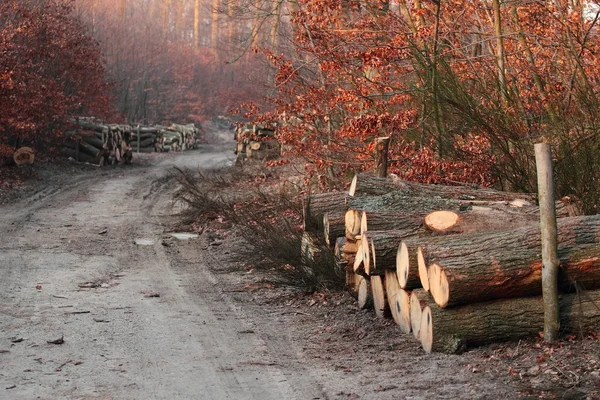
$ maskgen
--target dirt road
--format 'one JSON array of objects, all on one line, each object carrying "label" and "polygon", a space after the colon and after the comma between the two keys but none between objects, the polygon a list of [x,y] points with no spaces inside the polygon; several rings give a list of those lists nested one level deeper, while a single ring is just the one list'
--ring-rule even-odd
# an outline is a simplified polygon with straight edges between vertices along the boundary
[{"label": "dirt road", "polygon": [[[203,262],[190,255],[185,265],[181,265],[181,253],[177,258],[171,255],[175,240],[165,233],[167,216],[173,213],[168,182],[163,178],[170,165],[207,168],[217,168],[231,161],[231,153],[198,151],[166,158],[145,168],[114,170],[94,180],[88,175],[73,179],[67,188],[48,190],[27,201],[0,208],[0,395],[3,399],[325,399],[319,386],[290,353],[284,366],[279,360],[285,342],[275,349],[255,333],[254,322],[218,287],[216,279]],[[145,245],[135,244],[135,239],[144,239]],[[48,343],[62,338],[63,344]]]}]

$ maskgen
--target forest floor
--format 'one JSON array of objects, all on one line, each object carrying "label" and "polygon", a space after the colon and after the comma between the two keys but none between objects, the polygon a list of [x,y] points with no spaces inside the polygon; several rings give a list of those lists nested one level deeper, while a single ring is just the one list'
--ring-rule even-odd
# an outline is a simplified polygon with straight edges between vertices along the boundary
[{"label": "forest floor", "polygon": [[180,209],[170,201],[176,185],[168,174],[172,167],[227,168],[233,163],[232,144],[224,143],[185,153],[144,155],[131,167],[102,169],[66,164],[61,167],[33,166],[0,192],[0,266],[0,399],[255,399],[526,399],[542,398],[573,399],[600,398],[600,346],[597,337],[567,338],[550,348],[537,339],[515,343],[490,345],[458,355],[425,354],[412,336],[402,334],[391,320],[379,320],[371,310],[359,310],[354,299],[346,292],[311,292],[272,283],[269,271],[250,269],[240,250],[244,245],[235,233],[215,225],[204,230],[198,239],[180,240],[170,234],[181,230],[175,215]]}]

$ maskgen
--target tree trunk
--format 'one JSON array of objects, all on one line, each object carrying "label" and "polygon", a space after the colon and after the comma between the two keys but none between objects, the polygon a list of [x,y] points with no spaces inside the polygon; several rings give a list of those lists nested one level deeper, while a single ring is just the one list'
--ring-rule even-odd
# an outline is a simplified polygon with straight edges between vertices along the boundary
[{"label": "tree trunk", "polygon": [[558,289],[557,284],[559,265],[557,242],[557,226],[554,195],[554,185],[551,149],[549,144],[540,143],[535,145],[535,153],[540,204],[540,216],[542,259],[542,290],[544,301],[545,320],[544,325],[544,340],[551,343],[557,339],[559,328]]},{"label": "tree trunk", "polygon": [[377,177],[383,178],[387,178],[388,162],[388,156],[390,140],[390,137],[381,137],[376,139],[375,144],[375,151],[376,149],[375,158],[375,173]]},{"label": "tree trunk", "polygon": [[[427,353],[434,352],[455,353],[460,352],[466,348],[496,342],[521,339],[536,336],[543,329],[544,321],[544,310],[542,296],[533,297],[508,299],[467,305],[460,307],[448,309],[443,309],[434,305],[425,306],[422,314],[420,330],[420,337],[423,347]],[[577,294],[570,294],[561,296],[559,304],[561,331],[566,332],[576,332],[580,329],[586,330],[590,329],[595,330],[600,326],[600,290]]]},{"label": "tree trunk", "polygon": [[506,207],[500,210],[488,207],[474,206],[470,210],[457,212],[458,211],[435,211],[425,216],[424,221],[425,226],[432,232],[438,234],[445,234],[468,233],[498,231],[533,225],[539,221],[539,214],[532,211],[538,211],[538,207],[514,208]]},{"label": "tree trunk", "polygon": [[373,231],[401,230],[406,229],[419,229],[423,224],[425,213],[413,213],[390,211],[363,211],[361,218],[361,232]]},{"label": "tree trunk", "polygon": [[395,271],[391,270],[385,270],[385,284],[387,299],[391,314],[394,321],[400,328],[403,333],[411,333],[410,316],[410,300],[408,292],[405,291],[399,287],[398,280]]}]

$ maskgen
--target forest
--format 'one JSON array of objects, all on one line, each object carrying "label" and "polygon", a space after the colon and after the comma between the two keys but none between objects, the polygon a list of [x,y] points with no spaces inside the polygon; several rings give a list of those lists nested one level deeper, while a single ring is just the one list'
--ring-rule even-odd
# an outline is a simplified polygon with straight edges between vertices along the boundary
[{"label": "forest", "polygon": [[558,196],[571,195],[581,201],[586,213],[597,213],[600,143],[597,118],[600,92],[598,8],[594,1],[572,0],[365,1],[353,0],[4,0],[0,8],[0,155],[9,156],[19,145],[28,144],[47,153],[59,144],[73,116],[92,116],[130,123],[198,123],[219,115],[236,114],[239,121],[254,121],[273,128],[289,156],[302,156],[308,175],[324,187],[334,187],[343,175],[371,168],[376,138],[390,136],[390,171],[404,179],[429,183],[464,183],[515,191],[535,192],[534,143],[542,141],[553,145]]}]

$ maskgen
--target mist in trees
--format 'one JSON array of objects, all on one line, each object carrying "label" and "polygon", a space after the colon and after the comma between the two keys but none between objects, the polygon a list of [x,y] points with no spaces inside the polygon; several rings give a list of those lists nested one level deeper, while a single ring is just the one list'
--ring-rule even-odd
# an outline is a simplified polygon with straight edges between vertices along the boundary
[{"label": "mist in trees", "polygon": [[130,122],[145,121],[151,123],[173,121],[199,122],[212,116],[227,114],[240,103],[251,100],[259,101],[264,97],[269,76],[268,66],[252,51],[260,35],[266,35],[270,28],[265,25],[260,27],[254,22],[261,10],[252,10],[239,3],[208,0],[77,0],[77,12],[99,42],[106,61],[107,75],[114,85],[115,104],[119,113]]}]

